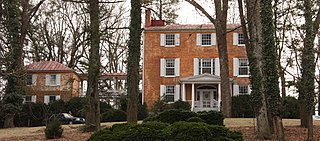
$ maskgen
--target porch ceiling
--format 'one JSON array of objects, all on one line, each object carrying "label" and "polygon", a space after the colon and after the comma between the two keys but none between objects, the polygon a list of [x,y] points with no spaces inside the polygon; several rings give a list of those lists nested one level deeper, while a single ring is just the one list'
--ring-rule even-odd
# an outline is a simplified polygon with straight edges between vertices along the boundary
[{"label": "porch ceiling", "polygon": [[186,83],[196,83],[211,82],[211,83],[214,82],[221,82],[221,80],[220,76],[210,74],[206,73],[204,74],[198,75],[186,77],[180,79],[181,82]]}]

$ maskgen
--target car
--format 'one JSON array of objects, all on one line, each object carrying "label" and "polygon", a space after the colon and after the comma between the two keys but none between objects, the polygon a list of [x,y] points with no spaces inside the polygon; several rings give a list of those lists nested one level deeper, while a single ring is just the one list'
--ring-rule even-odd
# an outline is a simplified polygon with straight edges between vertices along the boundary
[{"label": "car", "polygon": [[85,119],[81,117],[75,117],[68,113],[60,113],[56,114],[53,114],[49,119],[49,121],[53,120],[55,118],[59,120],[62,124],[81,124],[85,123]]}]

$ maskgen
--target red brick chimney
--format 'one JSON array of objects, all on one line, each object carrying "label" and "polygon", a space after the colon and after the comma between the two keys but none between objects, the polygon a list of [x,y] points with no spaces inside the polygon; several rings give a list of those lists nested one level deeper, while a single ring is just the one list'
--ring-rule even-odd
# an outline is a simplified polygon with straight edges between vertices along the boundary
[{"label": "red brick chimney", "polygon": [[147,8],[145,12],[145,27],[149,27],[152,26],[151,23],[151,9],[149,8]]}]

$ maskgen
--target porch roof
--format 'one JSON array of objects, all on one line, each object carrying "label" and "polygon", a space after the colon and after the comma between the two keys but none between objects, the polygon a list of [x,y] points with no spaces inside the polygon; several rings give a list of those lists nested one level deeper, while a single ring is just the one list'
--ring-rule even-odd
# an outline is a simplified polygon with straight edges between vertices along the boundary
[{"label": "porch roof", "polygon": [[203,74],[192,76],[182,78],[179,80],[183,83],[201,83],[205,82],[206,83],[210,82],[213,83],[211,82],[220,83],[221,81],[221,80],[220,76],[210,74],[206,73]]}]

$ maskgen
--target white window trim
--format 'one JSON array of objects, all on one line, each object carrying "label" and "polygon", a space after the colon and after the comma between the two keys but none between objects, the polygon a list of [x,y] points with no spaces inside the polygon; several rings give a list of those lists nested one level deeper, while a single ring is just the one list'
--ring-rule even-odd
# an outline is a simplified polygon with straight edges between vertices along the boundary
[{"label": "white window trim", "polygon": [[[36,95],[26,95],[23,100],[23,103],[29,102],[36,103]],[[26,101],[26,96],[31,96],[31,101]]]},{"label": "white window trim", "polygon": [[[250,77],[250,74],[246,75],[239,75],[239,59],[248,59],[246,58],[233,58],[233,72],[234,76],[241,77]],[[250,66],[248,66],[249,71],[250,69]],[[251,72],[247,72],[249,73]]]},{"label": "white window trim", "polygon": [[35,86],[37,81],[37,75],[35,74],[28,74],[26,75],[31,75],[32,79],[31,77],[32,80],[31,81],[32,84],[28,85],[27,83],[27,86]]},{"label": "white window trim", "polygon": [[202,35],[205,34],[210,34],[210,33],[197,33],[196,36],[196,44],[197,46],[206,47],[216,46],[217,43],[216,38],[216,33],[211,33],[211,40],[211,44],[209,45],[203,45],[202,42]]},{"label": "white window trim", "polygon": [[[239,33],[234,32],[233,35],[233,45],[241,47],[245,47],[245,44],[239,44]],[[242,34],[241,32],[240,34]]]},{"label": "white window trim", "polygon": [[[175,77],[180,76],[180,58],[161,58],[160,61],[160,76],[163,77]],[[166,59],[174,59],[174,75],[166,75]]]},{"label": "white window trim", "polygon": [[160,85],[160,99],[163,99],[166,94],[166,86],[174,86],[174,90],[176,90],[173,92],[176,92],[172,95],[174,95],[174,101],[172,102],[167,102],[169,103],[173,103],[179,100],[180,98],[180,85]]},{"label": "white window trim", "polygon": [[[61,74],[46,74],[45,81],[45,86],[60,86],[61,84]],[[51,79],[51,75],[56,75],[56,84],[51,84],[50,79]]]},{"label": "white window trim", "polygon": [[[168,48],[173,47],[180,46],[180,34],[171,34],[173,35],[174,35],[174,45],[166,45],[166,35],[168,34],[160,34],[160,46],[165,47],[170,47]],[[172,33],[168,33],[170,34]]]},{"label": "white window trim", "polygon": [[61,99],[60,95],[45,95],[44,98],[44,102],[45,104],[49,104],[50,102],[50,96],[55,96],[55,100],[60,100]]}]

